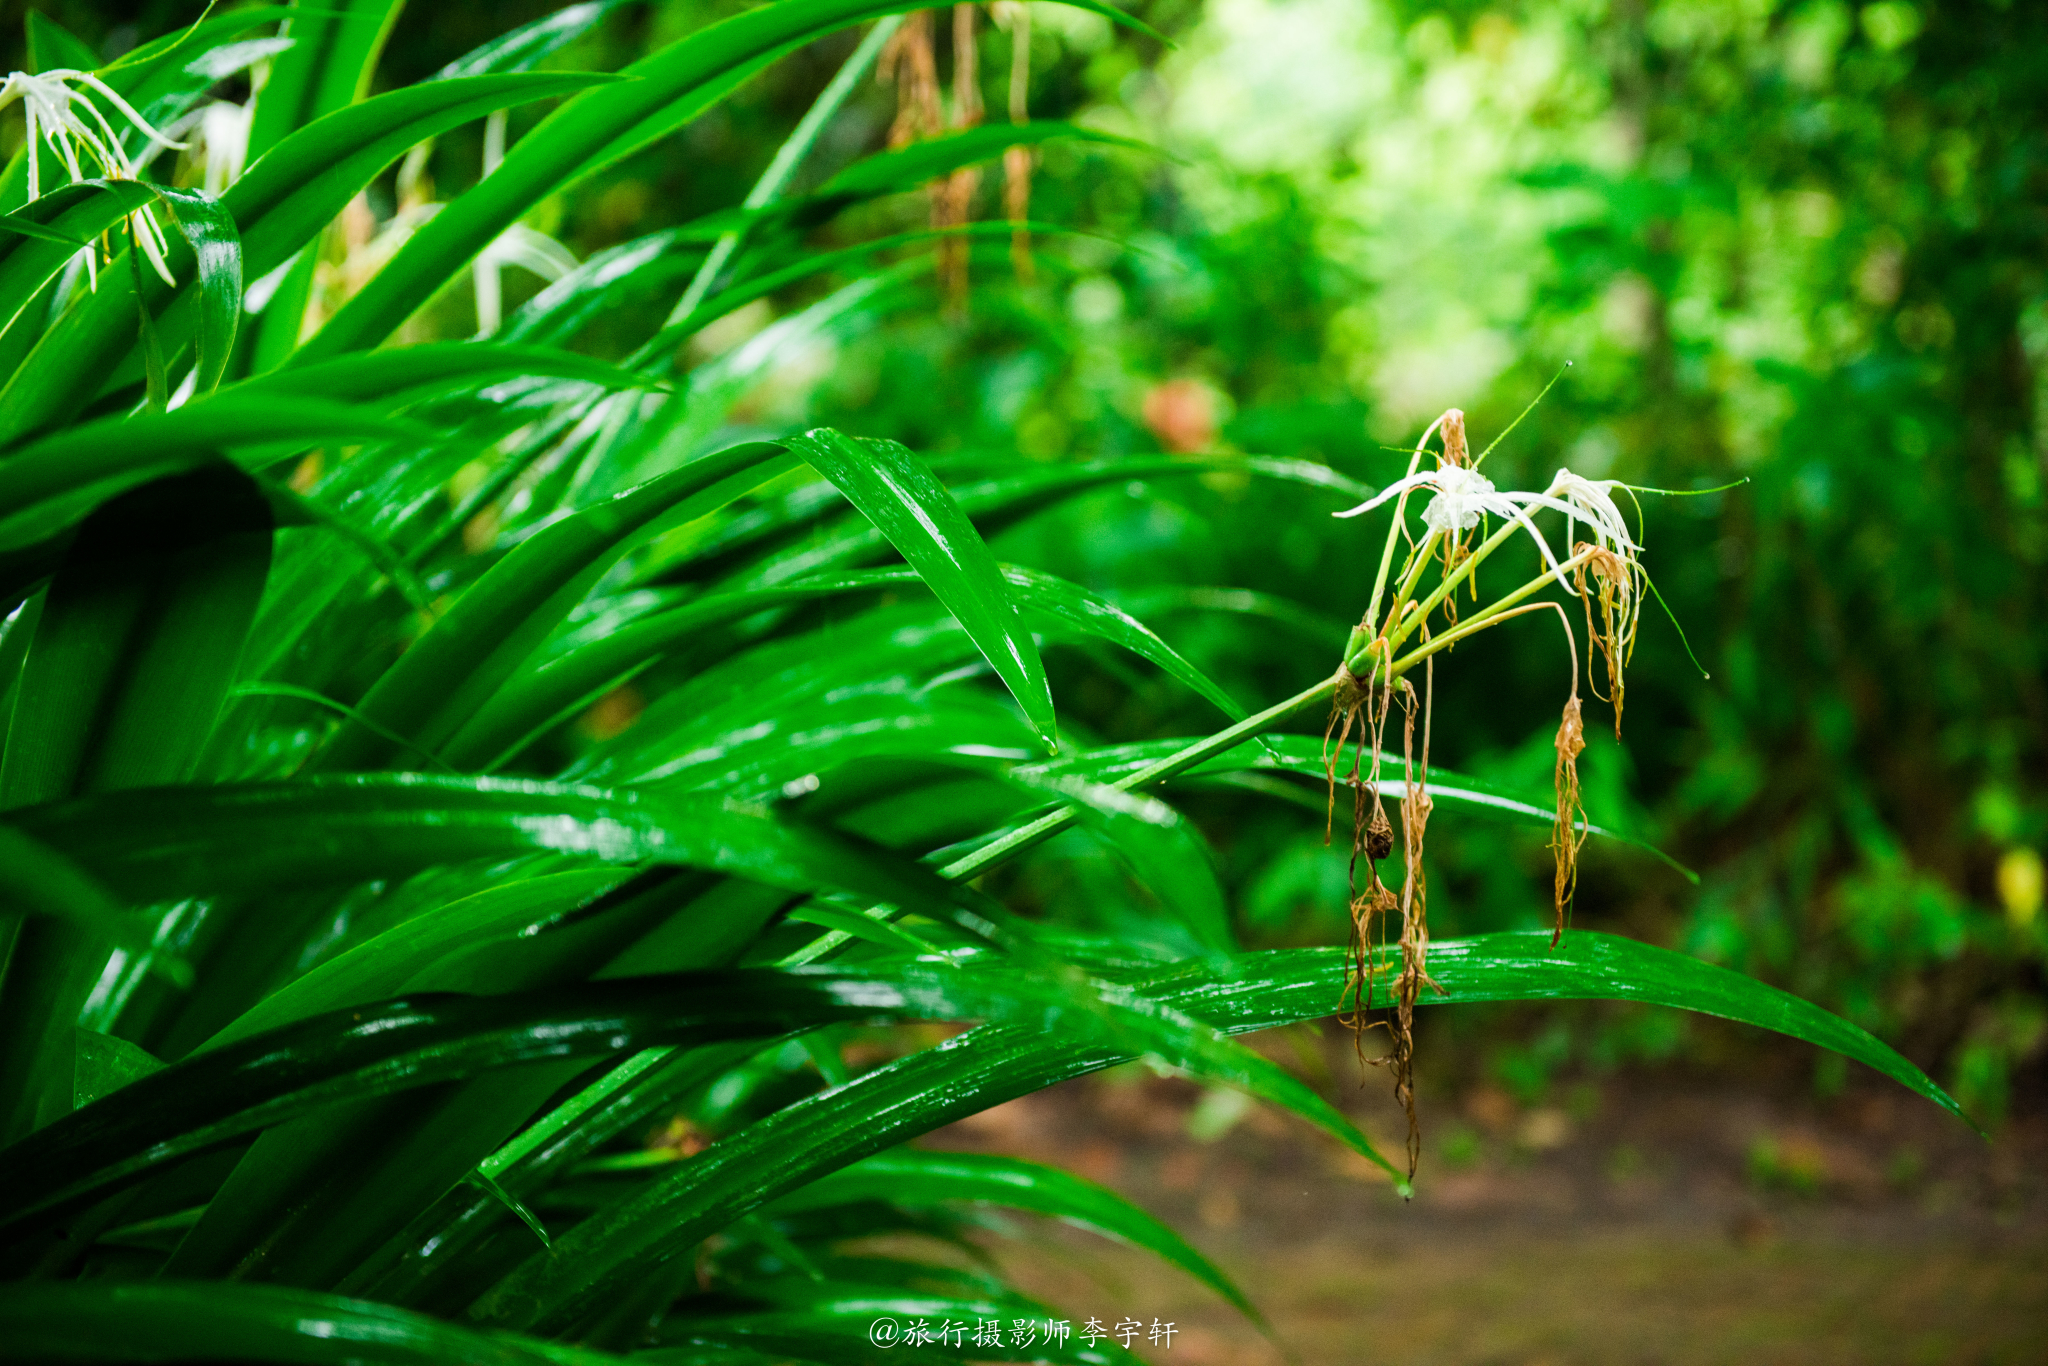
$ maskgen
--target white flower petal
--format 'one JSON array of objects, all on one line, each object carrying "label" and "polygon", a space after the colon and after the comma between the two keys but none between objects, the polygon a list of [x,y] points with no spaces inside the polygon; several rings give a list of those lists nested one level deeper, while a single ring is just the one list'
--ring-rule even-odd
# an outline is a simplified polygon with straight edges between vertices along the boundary
[{"label": "white flower petal", "polygon": [[1410,489],[1435,483],[1439,471],[1430,471],[1408,476],[1389,485],[1373,498],[1352,508],[1331,514],[1339,518],[1348,518],[1357,516],[1374,509]]}]

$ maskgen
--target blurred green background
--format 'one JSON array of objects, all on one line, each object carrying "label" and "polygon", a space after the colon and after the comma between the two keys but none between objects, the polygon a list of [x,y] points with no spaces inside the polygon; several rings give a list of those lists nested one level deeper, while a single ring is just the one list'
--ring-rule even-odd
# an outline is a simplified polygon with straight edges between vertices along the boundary
[{"label": "blurred green background", "polygon": [[[1453,4],[1350,0],[1148,0],[1135,9],[1173,48],[1056,5],[1031,6],[1030,108],[1149,143],[1153,152],[1054,142],[1039,157],[1031,216],[1091,234],[1039,240],[1036,278],[1020,283],[999,243],[976,257],[964,316],[915,277],[757,382],[738,414],[764,430],[826,422],[942,456],[1018,450],[1048,461],[1219,448],[1316,460],[1373,485],[1401,472],[1398,452],[1445,406],[1461,407],[1484,445],[1570,362],[1562,380],[1492,458],[1499,484],[1539,488],[1556,467],[1680,491],[1747,481],[1728,493],[1645,500],[1650,568],[1709,676],[1703,678],[1664,615],[1646,612],[1620,745],[1595,733],[1586,761],[1590,813],[1658,841],[1703,874],[1697,889],[1641,857],[1589,851],[1576,919],[1680,947],[1808,994],[1896,1042],[1992,1121],[2043,1084],[2048,695],[2042,598],[2048,541],[2048,8],[2021,0]],[[1271,701],[1327,669],[1369,589],[1377,538],[1312,490],[1186,477],[1115,489],[1003,530],[996,548],[1118,597],[1247,702]],[[786,61],[685,131],[534,215],[579,256],[739,198],[856,40],[850,33]],[[1436,757],[1466,770],[1543,787],[1568,666],[1555,632],[1533,626],[1466,645],[1439,671]],[[1200,805],[1250,942],[1332,942],[1345,934],[1343,857],[1322,847],[1319,813],[1222,793]],[[1571,1071],[1702,1053],[1701,1029],[1672,1017],[1589,1010],[1484,1016],[1460,1054],[1530,1100]],[[1432,828],[1438,935],[1548,923],[1549,862],[1540,838],[1443,819]],[[1212,718],[1175,686],[1090,654],[1054,655],[1056,689],[1076,731],[1112,740],[1208,730]],[[389,84],[410,82],[552,4],[439,0],[406,11],[384,61]],[[613,67],[738,5],[660,0],[622,4],[550,65]],[[197,5],[52,2],[38,7],[108,55],[194,17]],[[811,184],[885,139],[896,95],[869,80],[803,173]],[[1108,866],[1078,843],[1022,894],[1078,908]],[[475,127],[443,139],[427,164],[443,198],[478,175],[483,133]],[[1012,37],[982,22],[980,76],[992,118],[1005,110]],[[708,355],[827,293],[824,280],[693,343]],[[924,202],[909,196],[848,216],[848,237],[923,224]],[[0,8],[9,69],[25,65],[20,4]],[[463,336],[474,305],[451,296],[429,325]],[[1001,217],[1002,172],[988,167],[973,216]],[[365,207],[388,219],[399,193],[389,177]],[[514,273],[508,306],[541,284]]]}]

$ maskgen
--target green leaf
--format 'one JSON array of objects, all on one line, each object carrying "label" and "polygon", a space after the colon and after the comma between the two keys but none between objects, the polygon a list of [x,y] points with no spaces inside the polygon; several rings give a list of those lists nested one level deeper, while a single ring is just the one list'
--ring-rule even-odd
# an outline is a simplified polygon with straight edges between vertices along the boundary
[{"label": "green leaf", "polygon": [[898,443],[854,439],[822,427],[790,441],[788,446],[832,482],[874,523],[967,631],[1049,749],[1057,750],[1056,721],[1048,682],[1034,641],[1018,620],[1000,569],[973,524],[929,469]]},{"label": "green leaf", "polygon": [[247,1284],[151,1282],[129,1283],[48,1281],[0,1287],[0,1339],[10,1357],[47,1361],[243,1360],[293,1363],[297,1366],[350,1366],[361,1361],[386,1366],[613,1366],[625,1359],[573,1347],[472,1330],[385,1305],[301,1290]]},{"label": "green leaf", "polygon": [[[658,1048],[638,1052],[534,1121],[478,1167],[511,1193],[538,1193],[553,1178],[628,1131],[649,1121],[687,1092],[738,1065],[760,1048],[754,1041],[686,1049]],[[458,1193],[460,1198],[446,1201],[389,1248],[389,1261],[368,1264],[347,1281],[348,1289],[407,1304],[431,1304],[445,1277],[462,1277],[472,1249],[499,1226],[501,1207],[494,1198]],[[453,1314],[476,1293],[471,1287],[445,1309]]]},{"label": "green leaf", "polygon": [[[995,462],[994,473],[977,466],[949,485],[953,498],[988,538],[1025,518],[1097,487],[1233,470],[1324,490],[1351,483],[1326,467],[1303,461],[1271,461],[1232,456],[1198,457],[1147,457],[1065,464]],[[812,536],[798,548],[767,553],[737,578],[742,584],[781,582],[874,557],[886,543],[875,527],[849,523]],[[795,529],[832,516],[833,506],[793,494],[782,517],[761,517],[733,530],[729,537],[710,537],[691,551],[697,558],[726,553],[749,543],[789,534]],[[671,566],[651,565],[642,578],[656,582]]]},{"label": "green leaf", "polygon": [[543,377],[578,381],[608,389],[659,387],[658,382],[621,367],[549,346],[515,345],[492,341],[426,343],[345,356],[326,362],[267,373],[236,385],[224,392],[237,396],[290,394],[387,407],[422,401],[450,392],[471,392],[508,379]]},{"label": "green leaf", "polygon": [[533,1232],[544,1248],[552,1249],[552,1241],[543,1223],[523,1203],[508,1193],[492,1178],[480,1171],[473,1170],[466,1179],[481,1188],[502,1204]]},{"label": "green leaf", "polygon": [[1178,812],[1157,798],[1066,775],[1025,782],[1075,803],[1080,825],[1097,833],[1122,856],[1139,882],[1153,892],[1185,927],[1198,951],[1226,957],[1235,947],[1223,893],[1206,840]]},{"label": "green leaf", "polygon": [[580,329],[632,295],[672,285],[695,269],[703,242],[684,229],[663,229],[590,254],[574,271],[550,283],[511,314],[494,336],[497,341],[565,345]]},{"label": "green leaf", "polygon": [[151,1168],[333,1104],[473,1075],[479,1070],[680,1043],[779,1035],[839,1020],[992,1018],[1026,1022],[1070,1036],[1131,1039],[1140,1050],[1160,1050],[1202,1075],[1230,1080],[1315,1117],[1371,1156],[1377,1156],[1322,1099],[1264,1059],[1123,988],[991,971],[962,971],[950,963],[906,963],[866,969],[729,970],[615,981],[488,997],[419,996],[325,1014],[209,1050],[136,1083],[120,1105],[87,1106],[5,1150],[11,1171],[35,1175],[0,1197],[0,1224],[61,1210],[94,1192],[135,1179]]},{"label": "green leaf", "polygon": [[[607,630],[517,674],[467,722],[443,751],[449,763],[461,769],[496,768],[545,731],[667,654],[715,627],[780,606],[833,596],[925,583],[915,570],[900,569],[817,577],[763,588],[713,595]],[[1078,633],[1106,639],[1148,659],[1211,700],[1233,718],[1244,715],[1227,694],[1146,627],[1107,602],[1066,581],[1017,566],[999,566],[1018,607]]]},{"label": "green leaf", "polygon": [[992,159],[1011,146],[1036,145],[1051,140],[1076,140],[1157,154],[1157,150],[1145,143],[1064,122],[1047,120],[1018,124],[988,124],[876,153],[855,162],[830,177],[809,196],[785,207],[808,221],[842,202],[917,188],[956,169]]},{"label": "green leaf", "polygon": [[481,45],[445,66],[433,79],[444,79],[512,71],[525,71],[583,35],[626,0],[583,0],[513,29]]},{"label": "green leaf", "polygon": [[1247,713],[1230,695],[1137,618],[1104,599],[1060,578],[1021,566],[1004,565],[1001,570],[1019,607],[1041,614],[1066,627],[1116,644],[1150,661],[1218,707],[1233,721],[1242,719]]},{"label": "green leaf", "polygon": [[0,547],[30,546],[84,517],[94,505],[155,477],[217,460],[221,450],[382,440],[421,440],[429,434],[423,427],[359,407],[306,398],[241,398],[223,394],[166,412],[127,418],[108,418],[72,427],[17,450],[0,461]]},{"label": "green leaf", "polygon": [[[705,456],[665,476],[546,527],[497,563],[375,683],[359,704],[359,710],[380,725],[430,749],[438,749],[534,650],[617,559],[662,525],[702,516],[776,473],[785,457],[781,447],[756,443]],[[321,766],[330,771],[364,767],[390,756],[390,743],[364,726],[349,723],[321,755]]]},{"label": "green leaf", "polygon": [[[5,221],[18,227],[17,233],[0,238],[0,327],[24,326],[23,311],[45,286],[57,277],[83,244],[72,239],[90,242],[122,222],[130,214],[156,201],[156,187],[143,182],[90,180],[60,187],[7,216]],[[31,223],[44,230],[40,234],[27,231]]]},{"label": "green leaf", "polygon": [[916,1207],[944,1201],[972,1201],[1053,1216],[1146,1249],[1199,1279],[1257,1323],[1262,1316],[1224,1274],[1172,1230],[1110,1190],[1058,1169],[1002,1155],[898,1149],[873,1156],[807,1185],[767,1206],[762,1213],[771,1218],[782,1213],[866,1200]]},{"label": "green leaf", "polygon": [[[131,916],[116,897],[87,871],[16,828],[0,823],[0,916],[47,916],[71,921],[96,939],[145,955],[151,950],[151,936],[138,918]],[[190,966],[169,959],[152,959],[153,965],[176,981],[190,985]]]},{"label": "green leaf", "polygon": [[[1431,801],[1485,818],[1548,828],[1555,821],[1553,799],[1547,794],[1513,792],[1488,781],[1431,765],[1428,784]],[[1181,777],[1181,782],[1230,772],[1286,772],[1325,782],[1327,773],[1321,739],[1303,735],[1269,735],[1203,761]],[[1193,739],[1169,739],[1102,748],[1032,766],[1032,772],[1081,774],[1097,782],[1108,782],[1139,770],[1194,743]],[[1592,836],[1615,841],[1646,851],[1696,885],[1699,876],[1650,843],[1583,819],[1576,827]],[[1382,755],[1381,796],[1398,797],[1406,794],[1399,755]],[[1339,784],[1346,783],[1351,769],[1350,748],[1338,773]],[[1360,772],[1371,766],[1367,755]]]},{"label": "green leaf", "polygon": [[198,322],[194,365],[197,373],[195,397],[213,393],[227,366],[243,304],[242,249],[234,218],[222,204],[200,192],[161,188],[157,198],[168,209],[193,252],[196,261]]},{"label": "green leaf", "polygon": [[[337,6],[301,11],[284,29],[294,46],[275,66],[252,119],[249,158],[252,163],[290,135],[366,97],[382,47],[403,7],[403,0],[352,0]],[[315,252],[300,254],[274,283],[270,304],[254,322],[258,335],[250,360],[257,373],[275,368],[297,345],[314,282]]]},{"label": "green leaf", "polygon": [[[633,64],[622,73],[629,81],[573,99],[516,143],[498,169],[426,223],[375,278],[299,350],[298,359],[307,362],[375,346],[409,317],[429,294],[542,199],[646,146],[690,121],[782,55],[839,29],[888,14],[933,6],[916,0],[779,0],[714,23]],[[1120,11],[1097,0],[1065,0],[1123,23],[1139,26]]]},{"label": "green leaf", "polygon": [[508,859],[543,851],[616,863],[652,862],[709,868],[801,891],[833,886],[942,916],[950,913],[952,891],[923,870],[834,835],[774,820],[762,812],[707,797],[647,794],[545,782],[406,774],[329,776],[282,783],[228,784],[123,791],[6,813],[0,818],[87,867],[118,893],[140,902],[273,891],[404,876],[439,864]]},{"label": "green leaf", "polygon": [[365,96],[377,59],[402,8],[403,0],[324,0],[320,5],[299,7],[280,33],[293,39],[293,46],[274,61],[268,78],[251,121],[248,155],[253,163],[297,131]]},{"label": "green leaf", "polygon": [[[418,142],[497,109],[585,89],[615,78],[585,73],[526,73],[424,83],[339,110],[296,132],[259,159],[222,196],[218,207],[239,228],[244,273],[257,282],[294,259],[378,173]],[[47,333],[0,393],[0,443],[13,442],[75,416],[118,372],[134,345],[135,288],[124,270],[102,272],[99,288]],[[150,311],[158,318],[167,351],[176,352],[214,309],[217,299],[191,287],[196,271],[180,238],[172,239],[171,268],[180,285],[174,291],[153,278],[145,285]],[[0,273],[0,308],[19,286]]]},{"label": "green leaf", "polygon": [[709,298],[685,316],[667,325],[634,352],[634,359],[643,364],[665,363],[677,348],[716,319],[786,287],[819,274],[860,266],[876,254],[907,247],[933,245],[950,238],[1007,238],[1019,228],[1043,236],[1067,234],[1073,231],[1056,225],[1032,222],[1017,224],[1006,222],[978,223],[892,235],[831,252],[813,253],[768,273],[747,277]]},{"label": "green leaf", "polygon": [[19,213],[0,215],[0,231],[68,247],[73,253],[87,248],[90,243],[61,231],[47,227],[33,219]]},{"label": "green leaf", "polygon": [[129,1040],[78,1027],[74,1032],[75,1065],[74,1080],[74,1107],[81,1107],[162,1069],[165,1063]]},{"label": "green leaf", "polygon": [[[494,1071],[462,1082],[335,1106],[268,1131],[248,1150],[162,1273],[169,1276],[230,1274],[260,1248],[263,1277],[294,1284],[329,1287],[354,1277],[370,1257],[515,1134],[585,1065],[574,1060]],[[500,925],[498,937],[451,945],[441,925],[455,907],[425,906],[398,928],[414,941],[441,938],[440,951],[395,937],[370,954],[409,994],[445,990],[498,994],[575,983],[598,969],[611,976],[620,951],[657,926],[683,928],[700,957],[683,959],[688,966],[705,966],[734,936],[725,925],[708,924],[707,877],[654,868],[569,901],[537,906],[529,896],[523,926]],[[334,1003],[359,1003],[371,997],[349,992]],[[246,1036],[247,1017],[224,1033]]]},{"label": "green leaf", "polygon": [[[1969,1123],[1959,1104],[1915,1065],[1866,1031],[1789,992],[1689,956],[1618,935],[1571,929],[1553,949],[1550,930],[1539,930],[1433,941],[1426,966],[1444,993],[1424,992],[1418,1001],[1429,1004],[1564,999],[1632,1000],[1695,1011],[1766,1029],[1825,1048],[1866,1065]],[[1142,979],[1141,988],[1228,1029],[1261,1028],[1330,1013],[1330,987],[1343,979],[1343,949],[1287,950],[1263,956],[1260,973],[1274,989],[1261,998],[1243,982],[1205,980],[1199,972],[1179,970]],[[1197,991],[1198,999],[1187,999],[1182,987]],[[1390,954],[1385,974],[1398,964]]]},{"label": "green leaf", "polygon": [[[166,478],[112,500],[85,521],[52,579],[19,680],[4,760],[0,760],[0,811],[81,795],[188,779],[218,715],[262,592],[271,557],[269,507],[246,475],[227,465]],[[45,1026],[75,1020],[110,946],[99,934],[96,888],[49,859],[37,858],[18,871],[50,905],[85,911],[81,918],[31,917],[18,929],[0,999],[0,1131],[9,1139],[70,1104],[68,1034]]]},{"label": "green leaf", "polygon": [[[476,1304],[471,1315],[479,1321],[544,1325],[567,1320],[747,1212],[833,1170],[970,1114],[1056,1083],[1132,1059],[1133,1054],[1089,1040],[1007,1025],[988,1025],[784,1108],[710,1147],[635,1197],[599,1212],[560,1239],[552,1259],[531,1258]],[[1956,1114],[1955,1103],[1910,1063],[1863,1031],[1786,992],[1679,954],[1609,935],[1574,930],[1552,951],[1547,931],[1433,942],[1427,968],[1445,991],[1420,996],[1429,1004],[1530,999],[1633,999],[1706,1011],[1800,1037],[1864,1061]],[[1161,1005],[1202,1019],[1231,1034],[1324,1017],[1335,1011],[1345,978],[1346,949],[1274,951],[1241,957],[1222,973],[1198,963],[1133,979],[1130,985]]]},{"label": "green leaf", "polygon": [[[209,17],[204,12],[196,22],[139,45],[97,71],[100,78],[158,129],[163,129],[190,111],[208,91],[224,79],[267,60],[275,67],[278,56],[296,46],[291,40],[268,36],[243,39],[252,29],[307,15],[304,9],[256,5]],[[141,160],[152,146],[144,134],[110,118],[131,156]]]},{"label": "green leaf", "polygon": [[515,880],[481,890],[395,926],[327,960],[270,994],[196,1051],[217,1047],[309,1016],[394,995],[409,989],[446,989],[448,984],[432,980],[434,966],[484,943],[543,934],[556,920],[629,876],[618,869],[582,869]]}]

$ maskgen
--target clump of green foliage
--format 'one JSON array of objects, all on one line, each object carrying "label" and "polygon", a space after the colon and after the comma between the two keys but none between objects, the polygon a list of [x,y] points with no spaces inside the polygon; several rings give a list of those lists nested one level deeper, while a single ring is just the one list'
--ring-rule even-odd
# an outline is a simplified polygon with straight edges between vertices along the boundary
[{"label": "clump of green foliage", "polygon": [[[1038,1312],[998,1276],[848,1247],[882,1231],[964,1241],[976,1204],[1057,1214],[1154,1250],[1243,1306],[1226,1277],[1165,1227],[1098,1187],[1031,1164],[903,1147],[942,1124],[1070,1077],[1141,1057],[1278,1103],[1409,1183],[1327,1099],[1231,1036],[1331,1014],[1350,970],[1421,1003],[1613,997],[1709,1011],[1837,1049],[1954,1108],[1920,1071],[1860,1029],[1753,979],[1623,938],[1580,931],[1467,937],[1416,945],[1241,952],[1202,837],[1161,794],[1222,783],[1308,798],[1331,773],[1317,738],[1275,728],[1344,685],[1384,691],[1431,649],[1394,650],[1429,614],[1403,610],[1432,555],[1445,569],[1438,606],[1501,540],[1458,554],[1476,471],[1447,456],[1434,477],[1440,517],[1332,674],[1261,712],[1246,709],[1132,615],[1072,582],[994,558],[984,536],[1034,510],[1132,480],[1224,476],[1369,503],[1374,492],[1315,462],[1220,456],[1045,464],[998,453],[927,459],[892,441],[822,428],[733,443],[727,410],[770,358],[846,326],[931,267],[876,254],[983,236],[1014,248],[1011,223],[820,250],[812,234],[847,208],[1076,129],[1033,123],[967,129],[863,158],[795,198],[779,182],[588,258],[468,342],[406,335],[429,299],[508,262],[554,260],[524,217],[549,197],[676,131],[793,48],[901,7],[868,0],[780,0],[690,32],[614,74],[531,69],[608,8],[585,3],[495,40],[434,77],[365,98],[395,3],[212,14],[99,67],[46,21],[32,29],[39,98],[123,142],[129,170],[249,61],[267,61],[242,170],[224,163],[220,195],[128,174],[78,178],[52,137],[29,141],[0,182],[0,527],[4,978],[0,978],[0,1340],[34,1359],[834,1362],[865,1359],[876,1316],[982,1321]],[[1226,714],[1212,734],[1103,743],[1055,711],[1050,647],[1123,651]],[[487,133],[490,173],[435,209],[410,166],[411,219],[350,242],[350,202],[428,138],[543,98],[562,102],[516,140]],[[1110,850],[1127,875],[1097,887],[1116,933],[1006,906],[989,876],[1072,830]],[[1564,853],[1594,829],[1564,800],[1517,796],[1437,768],[1406,799],[1550,828]],[[827,272],[846,282],[733,349],[686,367],[681,344],[757,298]],[[1635,543],[1601,532],[1569,561],[1610,649]],[[979,1021],[946,1041],[855,1071],[841,1046],[856,1025]],[[644,293],[679,301],[621,360],[577,349],[580,330]],[[1563,476],[1544,496],[1600,529],[1607,511]],[[1035,1360],[1103,1361],[1124,1353],[1078,1340],[1023,1349]],[[845,89],[835,82],[788,144],[799,159]]]}]

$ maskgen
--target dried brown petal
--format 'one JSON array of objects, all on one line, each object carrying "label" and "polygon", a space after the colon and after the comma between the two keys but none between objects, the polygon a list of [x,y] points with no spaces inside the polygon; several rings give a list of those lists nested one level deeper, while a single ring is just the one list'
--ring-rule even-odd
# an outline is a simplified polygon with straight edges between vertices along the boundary
[{"label": "dried brown petal", "polygon": [[1556,756],[1554,774],[1556,809],[1551,846],[1554,858],[1554,895],[1556,919],[1552,946],[1557,943],[1563,931],[1566,907],[1575,891],[1578,853],[1585,839],[1583,803],[1576,762],[1585,748],[1582,708],[1576,693],[1566,703],[1554,743]]}]

